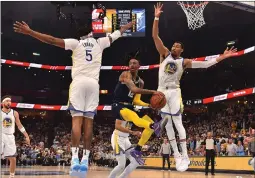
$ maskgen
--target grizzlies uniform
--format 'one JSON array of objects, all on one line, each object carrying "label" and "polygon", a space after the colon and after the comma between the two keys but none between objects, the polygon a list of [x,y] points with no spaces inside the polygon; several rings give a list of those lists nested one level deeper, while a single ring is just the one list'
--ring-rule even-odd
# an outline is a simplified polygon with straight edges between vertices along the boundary
[{"label": "grizzlies uniform", "polygon": [[108,37],[100,38],[97,40],[91,37],[87,38],[79,41],[74,39],[64,39],[65,43],[65,50],[73,50],[72,58],[73,62],[72,69],[72,82],[69,89],[69,105],[68,109],[72,111],[71,112],[72,116],[85,116],[91,118],[93,118],[99,103],[99,86],[98,82],[102,59],[102,54],[104,49],[110,46],[110,41]]},{"label": "grizzlies uniform", "polygon": [[12,109],[11,108],[10,112],[6,113],[2,111],[1,115],[2,133],[2,148],[1,155],[2,153],[4,157],[12,157],[16,155],[16,147],[14,134],[15,130],[15,121],[14,110]]}]

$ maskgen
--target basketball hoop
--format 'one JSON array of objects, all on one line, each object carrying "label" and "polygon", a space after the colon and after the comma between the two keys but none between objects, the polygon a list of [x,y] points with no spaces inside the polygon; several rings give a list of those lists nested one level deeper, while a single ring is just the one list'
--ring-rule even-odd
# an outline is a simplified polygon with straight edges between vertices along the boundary
[{"label": "basketball hoop", "polygon": [[181,6],[186,15],[188,24],[188,27],[193,30],[198,29],[196,28],[201,28],[205,23],[204,19],[203,14],[204,9],[208,3],[209,2],[197,2],[189,1],[187,2],[179,1],[177,4]]}]

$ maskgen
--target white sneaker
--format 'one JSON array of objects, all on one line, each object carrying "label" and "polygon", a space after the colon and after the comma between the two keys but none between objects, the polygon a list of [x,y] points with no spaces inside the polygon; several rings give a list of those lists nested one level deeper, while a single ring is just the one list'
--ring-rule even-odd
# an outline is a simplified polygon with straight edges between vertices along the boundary
[{"label": "white sneaker", "polygon": [[175,155],[174,157],[176,164],[176,169],[178,172],[179,167],[181,166],[182,160],[182,158],[183,160],[182,155],[178,154],[180,155]]},{"label": "white sneaker", "polygon": [[187,170],[189,166],[190,162],[189,157],[187,156],[183,156],[182,159],[181,164],[178,168],[178,171],[183,172]]}]

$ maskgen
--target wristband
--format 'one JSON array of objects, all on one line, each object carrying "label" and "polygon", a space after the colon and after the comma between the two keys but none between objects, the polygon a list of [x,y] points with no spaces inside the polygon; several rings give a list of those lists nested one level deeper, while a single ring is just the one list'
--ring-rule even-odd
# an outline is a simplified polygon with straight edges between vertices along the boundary
[{"label": "wristband", "polygon": [[153,19],[158,21],[159,19],[159,17],[156,17]]},{"label": "wristband", "polygon": [[23,127],[19,129],[22,133],[26,132],[25,128]]}]

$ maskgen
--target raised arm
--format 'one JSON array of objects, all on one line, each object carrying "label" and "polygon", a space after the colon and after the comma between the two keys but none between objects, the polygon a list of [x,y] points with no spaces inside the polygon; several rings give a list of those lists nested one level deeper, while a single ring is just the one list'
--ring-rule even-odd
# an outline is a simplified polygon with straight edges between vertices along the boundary
[{"label": "raised arm", "polygon": [[17,126],[20,131],[21,132],[22,132],[26,139],[26,141],[30,146],[30,140],[28,135],[25,129],[21,123],[19,117],[19,115],[17,111],[14,111],[15,121]]},{"label": "raised arm", "polygon": [[50,35],[40,33],[31,29],[30,28],[23,20],[22,23],[16,21],[14,25],[14,30],[15,32],[20,33],[31,36],[45,43],[49,44],[63,48],[65,48],[65,43],[63,39],[57,38]]},{"label": "raised arm", "polygon": [[157,92],[158,91],[152,90],[143,89],[136,87],[136,86],[132,80],[132,76],[131,75],[128,71],[124,71],[124,73],[123,71],[119,78],[119,81],[125,84],[126,84],[126,85],[130,90],[132,93],[137,94],[153,94]]},{"label": "raised arm", "polygon": [[206,61],[193,61],[190,59],[184,59],[184,68],[208,68],[212,66],[225,59],[232,57],[236,55],[237,49],[233,47],[230,49],[227,48],[222,55],[221,55],[217,58]]},{"label": "raised arm", "polygon": [[[161,56],[167,56],[169,52],[169,51],[164,45],[162,41],[159,36],[159,31],[158,27],[160,14],[164,11],[162,11],[163,4],[159,3],[158,2],[156,6],[154,5],[155,12],[154,14],[155,16],[153,24],[152,35],[157,51],[159,52]],[[161,58],[160,57],[160,62],[162,62],[164,58],[165,57]]]}]

